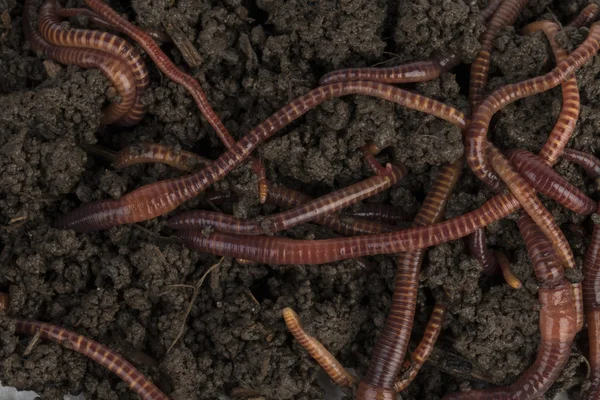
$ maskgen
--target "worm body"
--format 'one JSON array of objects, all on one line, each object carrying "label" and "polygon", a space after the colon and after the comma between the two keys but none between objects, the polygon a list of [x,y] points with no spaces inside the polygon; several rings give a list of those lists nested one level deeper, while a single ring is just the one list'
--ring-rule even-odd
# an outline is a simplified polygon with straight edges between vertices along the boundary
[{"label": "worm body", "polygon": [[584,309],[587,320],[590,350],[589,350],[590,376],[589,378],[591,385],[586,398],[593,399],[600,397],[600,225],[596,224],[594,227],[590,244],[586,253],[583,265],[583,271],[584,277],[582,285]]},{"label": "worm body", "polygon": [[596,157],[588,153],[576,150],[570,149],[565,149],[562,155],[563,158],[582,167],[589,177],[596,178],[600,176],[600,160]]},{"label": "worm body", "polygon": [[574,212],[584,215],[590,215],[595,211],[596,207],[595,202],[573,185],[568,182],[554,171],[543,159],[525,150],[510,150],[507,155],[509,159],[515,168],[529,183],[537,192],[541,192]]},{"label": "worm body", "polygon": [[491,276],[496,273],[498,266],[498,262],[495,255],[488,248],[485,235],[485,231],[482,229],[476,231],[468,237],[469,252],[480,264],[483,270],[482,273],[487,276]]},{"label": "worm body", "polygon": [[117,152],[114,157],[113,163],[114,167],[120,169],[135,165],[146,163],[163,163],[180,170],[188,172],[193,172],[200,168],[208,165],[213,161],[199,156],[194,153],[183,150],[176,150],[160,144],[148,143],[138,143],[126,147]]},{"label": "worm body", "polygon": [[380,220],[383,222],[391,224],[396,224],[400,222],[404,222],[407,218],[405,213],[397,207],[392,205],[375,203],[364,203],[348,209],[343,213],[349,216],[370,219]]},{"label": "worm body", "polygon": [[566,27],[581,27],[586,26],[594,20],[598,15],[599,7],[595,4],[591,3],[584,8],[578,15],[578,16],[571,21]]},{"label": "worm body", "polygon": [[518,289],[522,287],[522,283],[521,282],[511,269],[509,260],[507,256],[502,252],[496,251],[494,254],[501,271],[504,279],[507,284],[514,289]]}]

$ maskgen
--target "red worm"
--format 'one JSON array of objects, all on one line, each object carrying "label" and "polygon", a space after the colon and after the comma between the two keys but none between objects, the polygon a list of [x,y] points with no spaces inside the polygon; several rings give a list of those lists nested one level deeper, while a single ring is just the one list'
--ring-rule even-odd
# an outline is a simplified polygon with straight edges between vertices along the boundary
[{"label": "red worm", "polygon": [[[169,400],[167,396],[160,391],[157,387],[119,354],[113,351],[99,343],[68,330],[57,326],[41,322],[16,319],[15,322],[17,332],[30,335],[39,335],[43,338],[59,344],[65,347],[78,352],[93,360],[117,375],[139,396],[144,400]],[[4,312],[8,310],[10,296],[5,293],[0,293],[0,312]]]},{"label": "red worm", "polygon": [[[580,97],[576,79],[574,75],[561,84],[562,94],[562,108],[558,120],[539,154],[546,164],[553,165],[558,159],[563,151],[574,131],[580,111]],[[549,21],[540,21],[527,25],[523,30],[524,35],[541,29],[548,39],[557,63],[564,61],[568,56],[568,52],[559,46],[555,39],[556,35],[559,31],[559,27],[556,23]]]},{"label": "red worm", "polygon": [[127,223],[139,222],[159,216],[174,209],[186,201],[194,197],[207,187],[220,179],[247,158],[257,145],[270,137],[279,130],[311,109],[329,99],[350,94],[361,94],[381,98],[410,108],[429,113],[462,127],[467,123],[463,113],[440,102],[391,86],[379,83],[357,81],[332,84],[317,88],[289,103],[240,139],[234,148],[221,156],[210,165],[192,175],[159,182],[139,188],[117,200],[105,200],[84,206],[58,219],[55,223],[55,227],[63,229],[73,229],[79,232],[87,232],[105,229]]},{"label": "red worm", "polygon": [[551,214],[544,206],[536,195],[535,191],[527,183],[513,168],[510,163],[493,145],[489,145],[488,148],[490,161],[494,170],[501,178],[508,187],[511,192],[519,201],[523,208],[527,213],[536,223],[549,240],[564,266],[571,268],[575,265],[573,253],[564,235],[560,229],[556,224]]},{"label": "red worm", "polygon": [[407,216],[401,209],[393,205],[376,203],[367,203],[363,204],[360,204],[344,211],[344,215],[361,218],[379,220],[386,223],[393,224],[397,224],[406,220]]},{"label": "red worm", "polygon": [[522,400],[537,398],[543,395],[550,387],[558,377],[569,359],[572,345],[576,332],[576,314],[572,296],[572,287],[564,277],[562,268],[556,254],[547,239],[529,217],[523,215],[519,221],[519,227],[523,236],[537,277],[541,284],[538,295],[541,304],[540,315],[540,324],[541,342],[536,360],[518,380],[510,386],[481,390],[475,390],[465,393],[457,393],[444,397],[448,400],[464,399],[501,399]]},{"label": "red worm", "polygon": [[590,4],[584,8],[575,19],[573,19],[566,27],[581,27],[586,26],[593,21],[597,17],[599,9],[596,4]]},{"label": "red worm", "polygon": [[399,83],[422,82],[429,81],[437,78],[443,73],[449,70],[460,63],[460,58],[454,54],[438,55],[429,61],[420,61],[387,68],[354,68],[337,70],[326,74],[320,79],[319,84],[323,85],[337,82],[348,81],[357,81],[362,80],[387,83]]},{"label": "red worm", "polygon": [[137,124],[143,117],[145,112],[142,102],[142,96],[149,83],[148,71],[139,53],[126,41],[110,33],[90,30],[76,29],[62,29],[61,21],[57,13],[61,7],[56,0],[45,0],[39,12],[38,22],[40,31],[43,37],[52,44],[61,46],[92,49],[99,50],[117,57],[128,65],[136,81],[135,99],[132,107],[123,118],[118,121],[121,125],[130,126]]},{"label": "red worm", "polygon": [[554,171],[550,166],[545,163],[543,159],[525,150],[517,149],[519,150],[511,150],[506,154],[515,168],[529,183],[536,191],[546,195],[572,211],[584,215],[590,215],[596,210],[596,203],[573,185],[568,182]]},{"label": "red worm", "polygon": [[[590,364],[590,379],[591,386],[587,394],[587,398],[592,399],[600,398],[600,225],[596,224],[594,227],[590,244],[586,253],[583,265],[583,273],[584,277],[582,286],[583,292],[583,302],[588,325],[589,345],[590,347],[588,360]],[[600,209],[596,212],[600,213]]]},{"label": "red worm", "polygon": [[490,17],[494,14],[503,0],[490,0],[486,8],[480,12],[480,16],[484,21],[488,21]]},{"label": "red worm", "polygon": [[[484,88],[487,82],[490,64],[491,53],[493,46],[493,42],[501,29],[504,27],[512,25],[524,7],[528,2],[528,0],[505,0],[501,5],[493,0],[490,5],[482,14],[493,14],[489,22],[486,30],[480,38],[481,49],[473,62],[471,66],[471,71],[469,93],[472,109],[474,109],[482,102]],[[497,8],[497,11],[491,11]]]},{"label": "red worm", "polygon": [[491,276],[495,274],[498,268],[498,262],[494,254],[489,249],[486,242],[485,232],[483,229],[477,231],[468,237],[469,252],[479,263],[483,269],[482,273],[487,276]]},{"label": "red worm", "polygon": [[171,218],[168,223],[171,229],[200,229],[208,225],[213,227],[221,232],[250,235],[269,234],[288,229],[294,226],[311,221],[316,218],[328,215],[388,189],[406,175],[407,169],[400,164],[385,172],[385,175],[372,177],[350,186],[333,192],[288,211],[261,218],[248,220],[240,220],[225,214],[206,211],[190,211]]},{"label": "red worm", "polygon": [[[374,346],[368,368],[358,387],[356,395],[356,400],[394,399],[398,396],[395,387],[407,349],[415,313],[418,285],[418,279],[425,250],[418,250],[406,253],[402,253],[399,257],[394,290],[388,316]],[[452,191],[458,180],[464,161],[462,157],[453,163],[442,167],[433,185],[413,222],[413,226],[426,226],[439,222],[442,218],[445,207]]]},{"label": "red worm", "polygon": [[518,278],[513,272],[510,267],[510,262],[508,258],[504,253],[497,251],[494,253],[498,264],[501,270],[504,279],[507,284],[514,289],[518,289],[522,287],[522,283]]},{"label": "red worm", "polygon": [[583,327],[584,321],[584,312],[583,297],[583,293],[582,282],[576,283],[571,283],[572,290],[572,294],[576,312],[577,317],[577,321],[576,328],[577,332],[580,332]]},{"label": "red worm", "polygon": [[351,386],[355,382],[356,378],[346,370],[332,354],[315,338],[307,334],[302,327],[300,321],[299,316],[290,308],[284,308],[282,312],[285,322],[289,330],[302,347],[306,349],[309,353],[327,373],[335,383],[341,386]]},{"label": "red worm", "polygon": [[581,166],[585,171],[591,178],[596,178],[600,176],[600,159],[588,153],[576,150],[570,149],[565,149],[561,157],[571,162]]},{"label": "red worm", "polygon": [[396,382],[395,387],[396,391],[400,392],[407,388],[410,383],[414,380],[422,366],[431,354],[441,331],[443,326],[443,319],[447,308],[441,302],[436,302],[422,338],[416,349],[412,352],[410,357],[411,361],[404,362],[404,366],[407,370],[400,379]]},{"label": "red worm", "polygon": [[502,185],[498,177],[494,174],[486,158],[486,148],[488,144],[486,137],[491,119],[496,112],[505,106],[519,99],[546,91],[555,87],[567,79],[596,53],[600,47],[600,24],[596,23],[592,27],[586,40],[564,60],[558,64],[552,71],[542,76],[536,77],[519,83],[506,85],[493,92],[477,109],[467,129],[465,137],[467,162],[475,174],[480,179],[494,190],[498,191]]},{"label": "red worm", "polygon": [[88,49],[68,48],[47,43],[36,30],[34,17],[36,10],[36,6],[32,0],[27,0],[24,5],[23,18],[23,27],[26,38],[35,52],[43,53],[52,59],[66,65],[74,64],[82,68],[98,68],[106,78],[111,81],[121,99],[121,103],[112,103],[103,110],[102,124],[110,124],[118,121],[130,110],[134,102],[136,90],[134,77],[128,67],[118,57],[96,50]]},{"label": "red worm", "polygon": [[257,163],[253,163],[252,168],[257,177],[258,183],[258,195],[260,204],[265,204],[267,199],[269,187],[268,188],[268,183],[266,175],[266,170],[262,162]]},{"label": "red worm", "polygon": [[207,159],[194,153],[183,150],[177,150],[161,144],[149,143],[138,143],[126,147],[117,152],[114,156],[113,163],[114,167],[120,169],[135,165],[146,163],[163,163],[180,170],[188,172],[192,172],[197,170],[210,164],[212,160]]}]

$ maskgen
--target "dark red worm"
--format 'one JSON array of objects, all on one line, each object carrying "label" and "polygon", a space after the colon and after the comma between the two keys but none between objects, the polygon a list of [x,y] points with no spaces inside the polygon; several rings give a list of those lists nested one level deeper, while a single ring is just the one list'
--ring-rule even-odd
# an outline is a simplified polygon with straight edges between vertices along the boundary
[{"label": "dark red worm", "polygon": [[576,330],[579,332],[582,330],[584,322],[584,312],[583,297],[583,293],[582,282],[576,283],[571,283],[572,290],[572,294],[576,312],[577,318]]},{"label": "dark red worm", "polygon": [[480,16],[484,21],[488,21],[496,11],[503,0],[490,0],[486,8],[480,12]]},{"label": "dark red worm", "polygon": [[536,191],[546,195],[572,211],[584,215],[591,215],[596,209],[596,203],[576,187],[568,182],[554,171],[550,166],[546,164],[542,158],[522,149],[507,151],[507,156],[515,168],[529,183]]},{"label": "dark red worm", "polygon": [[469,91],[469,98],[471,102],[471,106],[474,111],[483,99],[483,94],[487,81],[490,66],[491,52],[493,48],[493,42],[500,31],[504,27],[512,25],[524,7],[528,2],[528,0],[506,0],[499,4],[499,2],[493,0],[483,14],[484,18],[488,12],[491,16],[486,30],[480,38],[481,49],[474,60],[471,66],[470,84]]},{"label": "dark red worm", "polygon": [[519,228],[524,238],[536,276],[541,285],[538,294],[541,306],[540,313],[540,324],[541,342],[536,360],[518,380],[510,386],[452,394],[445,397],[446,400],[486,399],[499,399],[523,400],[538,398],[546,392],[558,377],[570,356],[572,343],[576,333],[576,322],[577,318],[573,301],[571,284],[564,278],[564,271],[556,254],[547,239],[534,222],[528,216],[524,215],[519,220]]},{"label": "dark red worm", "polygon": [[395,206],[387,204],[373,203],[363,203],[355,206],[344,211],[344,215],[360,218],[374,220],[372,219],[379,220],[385,223],[396,224],[406,221],[407,217],[407,213]]},{"label": "dark red worm", "polygon": [[114,156],[112,162],[115,168],[120,169],[135,165],[146,163],[163,163],[180,170],[188,172],[197,171],[200,167],[204,167],[212,163],[212,160],[197,155],[197,154],[183,150],[178,150],[161,144],[149,143],[137,143],[126,147],[117,152]]},{"label": "dark red worm", "polygon": [[403,165],[397,165],[376,176],[372,177],[357,183],[330,193],[315,200],[310,201],[288,211],[256,219],[241,220],[225,214],[207,211],[191,211],[180,214],[170,219],[168,224],[171,229],[201,229],[207,226],[211,226],[221,232],[238,234],[251,235],[269,234],[285,230],[297,225],[308,222],[320,217],[324,217],[390,188],[406,175],[407,171]]},{"label": "dark red worm", "polygon": [[589,4],[581,11],[577,17],[573,19],[570,23],[565,26],[570,27],[581,27],[589,25],[593,21],[595,20],[598,15],[599,7],[595,4]]},{"label": "dark red worm", "polygon": [[588,175],[592,178],[596,178],[600,176],[600,159],[588,153],[572,149],[565,149],[561,157],[582,167]]},{"label": "dark red worm", "polygon": [[497,251],[494,254],[501,271],[504,279],[507,284],[514,289],[518,289],[522,287],[522,283],[518,278],[513,272],[510,267],[510,261],[506,255],[507,254]]},{"label": "dark red worm", "polygon": [[410,383],[414,380],[422,366],[431,354],[442,329],[444,316],[447,309],[445,305],[439,302],[436,302],[422,338],[417,347],[411,354],[410,361],[406,361],[403,366],[407,370],[396,383],[395,388],[396,392],[401,392],[407,388]]},{"label": "dark red worm", "polygon": [[[394,291],[392,297],[389,314],[373,348],[368,368],[358,387],[356,395],[356,400],[394,399],[397,397],[396,383],[401,370],[405,354],[407,350],[413,323],[416,306],[419,274],[425,250],[418,250],[400,254],[398,260]],[[413,222],[413,226],[427,226],[440,221],[451,193],[457,182],[465,160],[461,158],[453,163],[442,167]]]},{"label": "dark red worm", "polygon": [[36,12],[36,6],[32,0],[27,0],[24,5],[23,16],[23,28],[25,35],[33,50],[61,63],[68,65],[73,64],[83,68],[98,68],[106,78],[110,80],[121,100],[120,103],[112,103],[103,110],[102,124],[111,124],[120,120],[131,108],[135,100],[136,91],[134,78],[128,66],[115,56],[97,50],[63,47],[50,44],[43,39],[36,29],[34,16]]},{"label": "dark red worm", "polygon": [[319,84],[323,85],[337,82],[350,81],[357,81],[361,80],[386,83],[399,83],[422,82],[429,81],[437,78],[442,74],[460,63],[460,58],[454,54],[446,54],[435,56],[432,60],[426,61],[420,61],[387,68],[354,68],[337,70],[326,74],[320,79]]},{"label": "dark red worm", "polygon": [[471,235],[469,235],[468,240],[469,253],[477,260],[483,269],[482,273],[487,276],[492,276],[498,271],[498,262],[494,253],[491,252],[487,245],[485,231],[482,229],[475,232]]},{"label": "dark red worm", "polygon": [[440,102],[388,85],[378,83],[357,81],[333,84],[319,87],[298,98],[282,108],[242,138],[233,149],[225,153],[203,170],[187,176],[159,182],[139,188],[117,200],[105,200],[83,206],[58,219],[53,226],[62,229],[73,229],[79,232],[88,232],[105,229],[127,223],[139,222],[156,217],[172,210],[197,195],[207,187],[220,179],[247,158],[257,145],[270,137],[279,130],[321,103],[332,98],[352,94],[361,94],[381,98],[410,108],[429,113],[464,128],[467,120],[461,112]]},{"label": "dark red worm", "polygon": [[262,162],[252,163],[252,171],[256,174],[258,182],[258,195],[260,204],[265,204],[267,200],[268,192],[269,188],[266,174],[266,170]]},{"label": "dark red worm", "polygon": [[[546,164],[551,165],[555,164],[563,151],[574,131],[580,112],[580,96],[576,77],[573,75],[561,84],[562,96],[562,108],[558,119],[544,146],[542,148],[539,154]],[[559,26],[555,22],[547,21],[540,21],[527,25],[523,30],[523,35],[540,30],[543,31],[549,42],[557,63],[560,63],[568,57],[566,50],[560,47],[556,41],[555,38],[559,31]]]},{"label": "dark red worm", "polygon": [[138,51],[126,41],[110,33],[90,30],[76,29],[63,29],[58,12],[61,7],[56,0],[45,0],[39,11],[38,23],[41,35],[49,42],[55,45],[61,46],[92,49],[111,54],[120,59],[128,65],[136,81],[135,99],[131,108],[118,122],[122,125],[127,126],[135,125],[143,118],[145,111],[142,102],[142,96],[149,83],[148,70]]},{"label": "dark red worm", "polygon": [[[34,321],[16,319],[15,322],[17,332],[29,335],[38,335],[42,338],[49,340],[70,349],[80,353],[96,362],[117,375],[120,378],[139,396],[144,400],[169,400],[167,396],[133,366],[120,355],[99,343],[61,327],[46,323]],[[0,293],[0,312],[7,311],[9,304],[9,295],[5,293]]]},{"label": "dark red worm", "polygon": [[493,169],[501,178],[529,216],[534,220],[544,234],[549,240],[556,252],[559,258],[565,267],[573,268],[575,265],[573,253],[564,235],[560,229],[556,224],[552,215],[544,206],[536,195],[535,191],[526,181],[521,175],[516,172],[510,163],[494,145],[488,145],[489,158]]},{"label": "dark red worm", "polygon": [[552,71],[544,75],[517,83],[504,86],[494,91],[476,110],[465,136],[467,162],[477,177],[494,190],[498,191],[501,187],[501,183],[497,175],[493,171],[486,158],[487,134],[491,119],[496,112],[507,105],[515,101],[556,87],[567,79],[596,53],[600,47],[600,24],[596,23],[591,28],[588,36],[583,43],[564,60],[558,63]]},{"label": "dark red worm", "polygon": [[[596,224],[594,227],[590,244],[586,253],[583,265],[583,273],[584,277],[582,285],[584,309],[588,325],[589,347],[590,347],[588,360],[590,364],[590,374],[589,378],[591,385],[586,395],[588,399],[596,399],[600,397],[600,225]],[[597,212],[600,213],[600,208]]]}]

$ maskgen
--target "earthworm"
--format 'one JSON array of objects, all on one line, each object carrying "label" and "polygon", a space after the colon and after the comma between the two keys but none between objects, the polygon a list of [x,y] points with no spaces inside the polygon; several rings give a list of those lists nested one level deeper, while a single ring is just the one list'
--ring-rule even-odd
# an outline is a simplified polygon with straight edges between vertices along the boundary
[{"label": "earthworm", "polygon": [[171,229],[201,229],[207,226],[211,226],[221,232],[249,235],[269,234],[288,229],[296,225],[312,221],[316,218],[328,215],[381,192],[389,188],[406,175],[407,171],[403,165],[399,164],[378,175],[341,189],[337,190],[319,198],[305,203],[300,206],[284,212],[256,219],[240,220],[225,214],[207,211],[191,211],[180,214],[170,219],[168,224]]},{"label": "earthworm", "polygon": [[252,171],[256,174],[258,183],[258,195],[260,204],[265,204],[267,199],[269,187],[268,188],[268,183],[266,175],[266,170],[262,162],[252,163]]},{"label": "earthworm", "polygon": [[591,386],[587,394],[587,398],[594,399],[600,397],[600,288],[600,224],[595,224],[592,235],[590,244],[585,256],[583,266],[583,272],[584,278],[582,283],[584,308],[588,324],[589,346],[590,379]]},{"label": "earthworm", "polygon": [[149,83],[148,70],[138,51],[126,41],[119,37],[109,33],[91,30],[75,29],[64,30],[57,12],[61,7],[56,0],[45,0],[39,11],[38,22],[41,35],[49,42],[55,45],[69,47],[84,48],[96,50],[111,54],[127,64],[136,82],[135,99],[131,108],[123,118],[119,120],[120,125],[131,126],[136,124],[143,118],[145,111],[142,102],[142,96]]},{"label": "earthworm", "polygon": [[492,16],[498,8],[500,4],[503,0],[490,0],[486,8],[480,12],[480,16],[484,21],[488,21],[491,16],[492,18]]},{"label": "earthworm", "polygon": [[366,203],[362,204],[359,204],[344,211],[344,215],[361,218],[381,220],[383,222],[392,224],[396,224],[400,222],[404,222],[406,219],[406,213],[399,208],[393,205],[376,203]]},{"label": "earthworm", "polygon": [[[566,80],[561,84],[562,96],[562,108],[557,121],[545,144],[540,151],[539,155],[547,165],[553,165],[558,160],[574,131],[580,111],[580,96],[576,77],[573,75]],[[539,30],[543,31],[548,40],[556,60],[557,64],[565,60],[568,56],[566,50],[560,47],[555,39],[556,35],[559,31],[559,27],[556,23],[549,21],[540,21],[527,25],[523,30],[523,34],[531,33]]]},{"label": "earthworm", "polygon": [[408,371],[395,383],[395,391],[400,392],[407,388],[414,379],[425,362],[429,357],[440,334],[442,329],[444,316],[447,309],[445,305],[438,301],[436,302],[422,338],[417,347],[411,354],[411,361],[404,362],[404,367]]},{"label": "earthworm", "polygon": [[479,263],[483,269],[482,273],[487,276],[491,276],[494,275],[498,268],[498,262],[495,255],[489,249],[486,242],[485,232],[483,229],[475,232],[468,237],[469,252]]},{"label": "earthworm", "polygon": [[588,153],[572,149],[565,149],[561,157],[582,167],[590,178],[596,178],[600,176],[600,159]]},{"label": "earthworm", "polygon": [[437,78],[443,73],[449,70],[460,63],[460,58],[454,54],[444,54],[433,57],[433,59],[428,61],[419,61],[388,68],[355,68],[343,69],[326,73],[319,81],[320,85],[346,81],[361,81],[361,80],[386,83],[397,83],[426,82]]},{"label": "earthworm", "polygon": [[191,175],[158,182],[137,189],[116,200],[105,200],[85,205],[61,217],[55,222],[54,226],[61,229],[73,229],[79,232],[89,232],[104,229],[123,224],[143,221],[161,215],[174,209],[186,201],[194,197],[207,187],[220,179],[248,157],[257,145],[314,107],[332,98],[352,94],[362,94],[376,97],[431,114],[461,127],[465,127],[466,121],[464,114],[450,106],[429,98],[405,91],[399,88],[379,83],[355,81],[321,86],[296,99],[272,115],[240,140],[232,150],[226,152],[210,165]]},{"label": "earthworm", "polygon": [[313,357],[326,372],[335,383],[341,386],[350,386],[354,384],[356,378],[346,370],[328,350],[315,338],[307,334],[302,327],[299,317],[291,308],[283,308],[282,313],[288,329],[301,346],[307,350],[309,354]]},{"label": "earthworm", "polygon": [[[368,368],[358,387],[356,396],[357,400],[386,399],[395,399],[397,392],[395,387],[407,349],[414,318],[417,296],[419,274],[425,252],[424,249],[405,253],[399,255],[394,289],[389,312],[384,325],[373,348]],[[413,226],[427,226],[440,221],[451,193],[458,180],[464,161],[462,157],[453,163],[444,165],[440,170],[434,182],[413,222]]]},{"label": "earthworm", "polygon": [[[492,16],[488,23],[487,28],[480,38],[481,49],[472,63],[471,67],[469,95],[473,111],[482,102],[484,88],[487,82],[490,64],[491,53],[493,46],[493,42],[501,29],[506,26],[512,25],[524,7],[528,2],[528,0],[506,0],[499,4],[492,0],[490,7],[498,9],[491,12]],[[488,13],[489,6],[482,14]]]},{"label": "earthworm", "polygon": [[494,170],[502,179],[527,213],[536,223],[549,240],[556,252],[563,265],[571,268],[575,265],[573,253],[564,235],[560,229],[556,224],[553,217],[540,201],[532,187],[528,184],[526,180],[517,173],[510,163],[495,146],[489,144],[488,149],[490,162]]},{"label": "earthworm", "polygon": [[495,251],[494,254],[505,281],[509,286],[515,289],[518,289],[522,287],[522,283],[518,278],[513,272],[510,267],[510,262],[508,258],[504,253],[499,251]]},{"label": "earthworm", "polygon": [[599,9],[596,4],[591,3],[586,6],[578,15],[577,17],[573,19],[570,23],[565,26],[569,27],[581,27],[586,26],[590,23],[597,17]]},{"label": "earthworm", "polygon": [[[600,49],[600,24],[596,23],[591,28],[588,36],[583,43],[564,60],[558,63],[554,69],[545,75],[526,80],[515,84],[506,85],[494,91],[477,109],[466,131],[465,142],[467,161],[476,176],[494,190],[498,191],[501,187],[499,178],[491,169],[486,158],[486,148],[488,144],[486,137],[492,116],[503,107],[519,99],[546,91],[555,87],[571,76],[577,69],[591,58]],[[512,0],[506,0],[506,4]]]},{"label": "earthworm", "polygon": [[568,182],[553,170],[542,158],[522,149],[517,149],[507,151],[507,157],[515,168],[529,183],[536,191],[542,193],[558,202],[565,207],[579,214],[586,215],[592,214],[596,208],[596,203],[576,187]]},{"label": "earthworm", "polygon": [[120,169],[139,164],[146,163],[163,163],[180,170],[188,172],[196,171],[200,167],[208,166],[212,161],[189,151],[174,149],[165,145],[145,142],[146,143],[139,143],[127,146],[116,153],[113,162],[114,167]]},{"label": "earthworm", "polygon": [[105,125],[114,123],[121,119],[131,108],[135,99],[135,80],[129,68],[117,57],[97,50],[74,48],[69,48],[53,45],[45,41],[36,29],[34,15],[36,11],[36,6],[32,0],[27,0],[24,5],[22,22],[25,35],[33,50],[39,53],[44,53],[50,58],[66,65],[74,64],[82,68],[98,68],[107,79],[111,81],[117,93],[121,99],[120,103],[113,103],[104,108],[101,123]]},{"label": "earthworm", "polygon": [[525,241],[530,259],[537,277],[541,284],[538,295],[541,306],[540,313],[540,324],[541,342],[536,360],[518,380],[510,386],[481,390],[475,390],[465,393],[457,393],[444,397],[448,400],[465,399],[530,399],[540,397],[549,389],[561,372],[570,357],[571,346],[576,333],[577,318],[573,302],[571,285],[564,277],[562,267],[558,258],[552,247],[537,225],[528,216],[524,215],[519,220],[519,227]]},{"label": "earthworm", "polygon": [[577,323],[576,328],[577,332],[580,332],[583,327],[584,321],[584,312],[582,286],[582,282],[576,283],[571,283],[572,290],[572,294],[575,307],[577,319]]},{"label": "earthworm", "polygon": [[[120,355],[99,343],[81,335],[58,326],[42,322],[16,319],[15,322],[17,332],[30,335],[39,335],[43,338],[59,344],[67,348],[80,353],[96,362],[117,375],[120,378],[139,396],[144,400],[169,400],[167,396],[133,366]],[[0,312],[4,312],[8,310],[10,296],[6,293],[0,293]]]}]

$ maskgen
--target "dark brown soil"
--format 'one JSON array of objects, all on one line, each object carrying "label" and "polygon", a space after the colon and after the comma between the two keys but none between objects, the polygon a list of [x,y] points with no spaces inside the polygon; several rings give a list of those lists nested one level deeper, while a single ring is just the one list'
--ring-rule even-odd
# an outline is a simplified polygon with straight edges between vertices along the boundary
[{"label": "dark brown soil", "polygon": [[[394,256],[371,257],[369,268],[351,260],[330,265],[277,267],[223,260],[202,286],[179,342],[168,352],[180,329],[193,290],[169,285],[193,284],[220,258],[188,251],[167,236],[166,217],[85,236],[49,228],[54,218],[85,202],[119,196],[142,185],[179,174],[162,165],[142,166],[116,172],[105,160],[87,154],[77,145],[98,143],[113,149],[144,140],[167,143],[214,158],[225,150],[184,89],[164,78],[148,59],[152,84],[145,98],[149,114],[132,129],[100,126],[101,107],[109,97],[109,84],[98,71],[65,66],[53,80],[48,77],[42,63],[25,42],[21,31],[21,1],[0,0],[0,11],[9,10],[12,21],[8,35],[0,42],[0,289],[11,292],[10,315],[41,320],[76,330],[122,352],[174,399],[215,399],[227,396],[274,399],[319,399],[324,397],[318,366],[287,332],[279,312],[288,305],[300,313],[307,329],[347,366],[362,374],[388,309],[395,270]],[[401,1],[383,0],[173,0],[111,2],[140,25],[158,27],[167,19],[185,32],[203,57],[201,66],[190,71],[200,82],[212,104],[234,136],[239,137],[295,97],[315,87],[322,73],[341,67],[395,64],[425,59],[438,50],[458,51],[465,63],[431,83],[409,85],[410,89],[467,110],[468,64],[479,49],[478,38],[485,26],[477,15],[486,1],[462,0]],[[435,298],[445,293],[453,303],[435,354],[402,398],[431,400],[460,389],[513,382],[533,361],[539,344],[537,286],[513,217],[487,227],[489,245],[506,252],[525,288],[515,291],[495,280],[480,280],[480,266],[467,254],[462,240],[431,248],[424,265],[413,340],[418,342]],[[408,166],[411,174],[395,188],[371,201],[392,203],[413,216],[440,165],[462,154],[461,132],[443,121],[375,99],[353,96],[331,101],[313,111],[257,150],[267,167],[269,179],[317,196],[369,177],[357,149],[368,140],[393,146],[395,156]],[[10,317],[0,319],[0,381],[4,384],[37,391],[46,399],[62,399],[62,393],[83,393],[90,399],[132,399],[136,397],[115,376],[78,354],[43,340],[24,356],[30,338],[16,337]],[[506,107],[497,115],[490,136],[502,149],[518,147],[538,152],[560,111],[560,88]],[[504,30],[496,40],[489,89],[544,73],[554,64],[543,34],[522,36],[513,28]],[[570,147],[596,153],[600,148],[598,58],[577,72],[582,96],[582,114]],[[258,204],[255,176],[247,166],[241,166],[214,188],[240,196],[232,211],[241,218],[274,211]],[[466,170],[447,208],[448,219],[474,209],[492,195]],[[516,26],[542,17],[568,21],[587,1],[532,0]],[[569,227],[576,225],[588,233],[590,221],[545,201],[571,242],[579,267],[589,238]],[[584,358],[586,334],[582,333],[574,347],[571,361],[552,391],[567,389],[577,399],[585,373]],[[587,180],[579,168],[559,161],[557,171],[596,198],[599,184]],[[284,234],[297,239],[325,238],[332,233],[305,225]],[[569,49],[581,42],[587,31],[567,29],[560,39]],[[176,48],[169,45],[163,47],[178,64],[189,71]],[[180,209],[206,207],[202,197]],[[580,280],[580,271],[572,271],[571,280]]]}]

